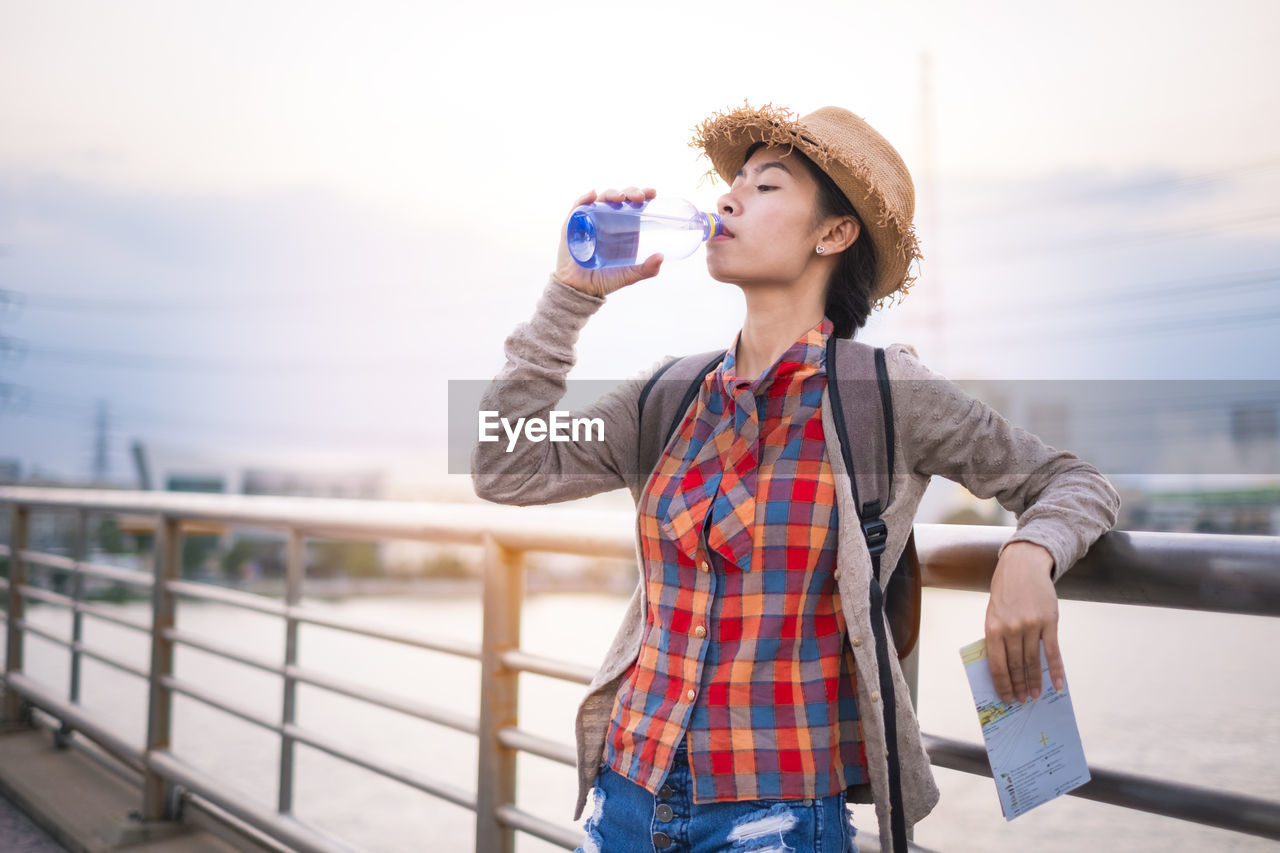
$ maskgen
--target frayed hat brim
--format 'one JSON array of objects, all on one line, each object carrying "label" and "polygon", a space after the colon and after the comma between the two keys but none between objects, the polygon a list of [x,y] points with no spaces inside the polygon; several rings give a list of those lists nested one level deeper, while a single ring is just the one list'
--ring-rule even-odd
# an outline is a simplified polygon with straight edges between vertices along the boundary
[{"label": "frayed hat brim", "polygon": [[797,148],[833,179],[853,204],[876,251],[877,273],[872,300],[884,306],[895,294],[904,295],[916,280],[912,267],[921,257],[914,227],[914,186],[904,162],[888,141],[857,115],[836,107],[824,107],[799,119],[792,111],[767,105],[755,109],[747,105],[710,116],[696,127],[691,145],[704,152],[712,162],[712,171],[729,184],[746,159],[746,152],[754,143]]}]

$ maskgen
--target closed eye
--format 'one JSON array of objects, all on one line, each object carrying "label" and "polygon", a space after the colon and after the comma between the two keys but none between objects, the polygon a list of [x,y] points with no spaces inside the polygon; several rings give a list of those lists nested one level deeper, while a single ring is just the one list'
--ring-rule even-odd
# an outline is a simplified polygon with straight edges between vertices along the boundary
[{"label": "closed eye", "polygon": [[757,185],[757,190],[761,192],[768,192],[766,191],[777,189],[777,187],[772,185]]}]

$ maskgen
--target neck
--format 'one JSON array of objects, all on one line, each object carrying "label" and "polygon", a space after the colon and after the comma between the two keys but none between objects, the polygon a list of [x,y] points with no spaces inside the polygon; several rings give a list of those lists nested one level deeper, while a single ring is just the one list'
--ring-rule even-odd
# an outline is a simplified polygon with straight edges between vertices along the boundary
[{"label": "neck", "polygon": [[807,288],[758,286],[743,289],[746,299],[746,316],[738,341],[736,355],[736,373],[741,377],[755,379],[767,369],[807,331],[818,324],[824,316],[825,288]]}]

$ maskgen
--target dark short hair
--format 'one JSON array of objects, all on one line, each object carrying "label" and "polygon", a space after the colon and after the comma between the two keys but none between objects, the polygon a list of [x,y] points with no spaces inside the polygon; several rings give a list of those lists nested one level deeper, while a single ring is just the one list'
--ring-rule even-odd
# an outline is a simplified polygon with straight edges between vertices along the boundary
[{"label": "dark short hair", "polygon": [[[815,220],[831,216],[851,216],[859,223],[860,233],[855,242],[842,253],[828,283],[825,307],[826,316],[832,320],[836,337],[849,338],[866,323],[872,307],[871,296],[876,278],[876,260],[874,247],[853,204],[835,182],[806,155],[795,147],[790,153],[806,166],[818,185],[818,194]],[[744,158],[744,163],[765,143],[757,142],[748,148]]]}]

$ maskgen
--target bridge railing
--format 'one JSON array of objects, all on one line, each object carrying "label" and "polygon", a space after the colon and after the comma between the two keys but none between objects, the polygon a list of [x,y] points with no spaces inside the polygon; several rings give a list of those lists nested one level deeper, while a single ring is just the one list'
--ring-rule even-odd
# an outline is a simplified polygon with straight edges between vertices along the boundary
[{"label": "bridge railing", "polygon": [[[532,673],[586,685],[594,673],[587,667],[526,653],[519,644],[526,553],[545,552],[634,560],[633,521],[630,514],[469,505],[0,487],[0,501],[10,512],[10,541],[0,547],[10,569],[0,588],[8,591],[3,719],[17,721],[33,706],[61,721],[63,738],[77,731],[143,776],[142,821],[174,820],[184,793],[196,794],[264,835],[299,851],[349,851],[351,845],[293,817],[294,749],[299,742],[476,813],[476,851],[512,853],[518,830],[571,850],[582,840],[579,831],[522,810],[516,804],[516,759],[521,751],[575,767],[575,748],[520,729],[518,715],[519,674]],[[415,635],[327,615],[301,604],[307,539],[406,540],[483,546],[483,630],[480,645]],[[1109,533],[1057,584],[1060,598],[1272,616],[1280,615],[1280,537],[1118,532]],[[298,664],[298,628],[305,623],[478,661],[481,670],[479,718],[380,691]],[[474,790],[391,763],[297,722],[297,685],[306,684],[477,736],[478,770]],[[277,735],[281,743],[275,808],[247,798],[183,761],[170,749],[173,694],[190,697]],[[1091,766],[1092,780],[1071,795],[1280,841],[1280,803]],[[182,536],[210,525],[277,530],[287,537],[284,597],[276,599],[181,578]],[[1008,528],[919,524],[915,530],[927,587],[985,591]],[[285,623],[285,645],[278,659],[254,656],[184,632],[175,623],[177,599],[212,601],[278,617]],[[173,658],[177,646],[193,648],[277,676],[284,687],[280,716],[270,719],[174,675]],[[85,656],[147,681],[149,692],[146,743],[130,744],[79,705],[80,662]],[[156,534],[150,573],[92,563],[87,559],[86,534],[90,515],[150,518]],[[82,642],[83,616],[109,621],[150,637],[150,666],[145,671]],[[50,690],[23,670],[23,637],[34,634],[70,650],[70,682],[65,696]],[[149,624],[123,618],[109,608],[83,600],[84,579],[101,578],[149,590],[153,615]],[[73,512],[78,532],[71,555],[42,552],[27,547],[32,511]],[[925,735],[934,765],[990,777],[983,745]],[[29,622],[23,610],[28,599],[63,607],[72,613],[72,635],[64,637]],[[70,595],[35,586],[28,581],[28,565],[67,574]]]}]

